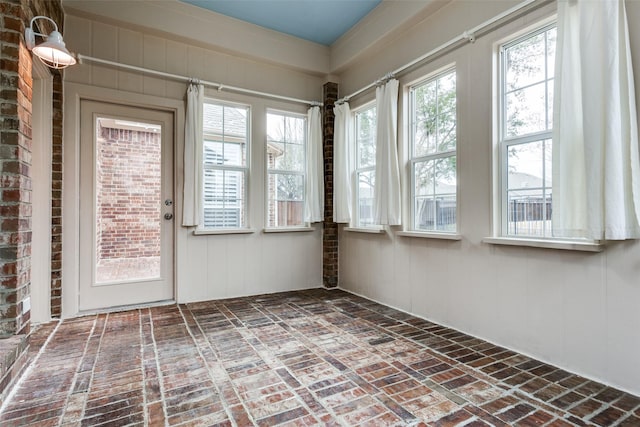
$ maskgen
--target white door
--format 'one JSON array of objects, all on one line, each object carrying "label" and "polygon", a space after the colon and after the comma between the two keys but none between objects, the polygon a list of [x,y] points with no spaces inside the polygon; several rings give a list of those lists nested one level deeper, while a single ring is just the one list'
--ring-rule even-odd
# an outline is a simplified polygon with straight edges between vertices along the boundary
[{"label": "white door", "polygon": [[173,114],[169,112],[84,100],[81,103],[80,128],[80,266],[79,307],[81,311],[101,309],[170,300],[174,298],[173,145],[174,134]]}]

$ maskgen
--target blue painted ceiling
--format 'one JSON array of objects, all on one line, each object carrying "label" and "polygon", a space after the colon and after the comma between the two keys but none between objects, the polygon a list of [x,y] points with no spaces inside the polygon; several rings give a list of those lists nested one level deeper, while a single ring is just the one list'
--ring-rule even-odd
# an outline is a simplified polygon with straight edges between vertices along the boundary
[{"label": "blue painted ceiling", "polygon": [[204,8],[231,17],[327,46],[332,44],[379,4],[383,0],[180,0],[183,2]]}]

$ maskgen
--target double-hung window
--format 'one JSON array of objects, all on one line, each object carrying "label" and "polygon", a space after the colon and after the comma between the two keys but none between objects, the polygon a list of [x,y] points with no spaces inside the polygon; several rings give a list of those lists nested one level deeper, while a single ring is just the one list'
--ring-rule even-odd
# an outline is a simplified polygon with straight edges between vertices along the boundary
[{"label": "double-hung window", "polygon": [[354,178],[356,182],[355,188],[356,190],[355,195],[356,207],[354,219],[354,227],[369,227],[374,226],[374,200],[376,157],[376,107],[373,105],[369,105],[356,111],[354,115],[355,119],[355,153],[356,153]]},{"label": "double-hung window", "polygon": [[250,110],[248,106],[222,102],[206,99],[203,108],[203,219],[203,228],[208,229],[239,229],[247,227],[246,218],[248,167],[249,124]]},{"label": "double-hung window", "polygon": [[269,228],[292,227],[304,226],[305,184],[306,169],[305,154],[307,136],[306,131],[306,116],[273,111],[269,111],[267,115],[267,145],[266,149],[267,169],[267,191],[268,195],[267,222]]},{"label": "double-hung window", "polygon": [[410,88],[410,148],[412,215],[412,230],[456,233],[457,229],[457,191],[456,144],[457,140],[456,111],[456,69],[449,69]]},{"label": "double-hung window", "polygon": [[552,206],[552,165],[553,95],[556,30],[555,25],[548,25],[502,45],[500,49],[500,138],[499,142],[500,168],[500,198],[501,236],[518,237],[552,238],[551,220]]}]

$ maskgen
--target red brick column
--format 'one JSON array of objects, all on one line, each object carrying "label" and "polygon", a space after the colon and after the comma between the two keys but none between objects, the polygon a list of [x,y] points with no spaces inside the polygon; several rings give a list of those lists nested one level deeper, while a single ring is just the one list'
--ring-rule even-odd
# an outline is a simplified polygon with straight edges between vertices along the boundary
[{"label": "red brick column", "polygon": [[62,130],[63,120],[63,95],[62,74],[58,71],[52,71],[53,77],[53,104],[52,145],[52,207],[51,218],[52,222],[51,227],[51,316],[60,318],[61,314],[62,272],[62,190],[63,168],[63,134]]},{"label": "red brick column", "polygon": [[323,97],[324,101],[323,118],[323,140],[324,162],[324,180],[325,184],[324,193],[324,203],[323,258],[323,285],[328,288],[333,288],[338,286],[338,227],[337,223],[333,222],[333,144],[334,116],[333,109],[335,101],[338,99],[338,83],[327,82],[323,87]]},{"label": "red brick column", "polygon": [[[31,222],[31,159],[32,137],[31,121],[32,105],[32,57],[24,42],[24,30],[33,15],[45,15],[55,20],[61,32],[64,18],[60,0],[0,0],[0,246],[0,337],[30,333],[30,311],[25,303],[30,296],[31,244],[32,239]],[[60,256],[62,169],[62,79],[60,73],[54,73],[53,140],[53,217],[52,276],[57,274],[59,286]],[[49,32],[53,30],[48,22],[39,23],[38,31]]]},{"label": "red brick column", "polygon": [[1,90],[0,95],[0,336],[4,337],[19,333],[29,333],[29,325],[30,311],[22,309],[25,299],[29,297],[31,235],[31,181],[30,177],[31,139],[31,101],[32,95],[31,56],[24,44],[22,35],[24,31],[23,12],[20,2],[1,2],[2,21],[0,37],[1,48],[0,71]]}]

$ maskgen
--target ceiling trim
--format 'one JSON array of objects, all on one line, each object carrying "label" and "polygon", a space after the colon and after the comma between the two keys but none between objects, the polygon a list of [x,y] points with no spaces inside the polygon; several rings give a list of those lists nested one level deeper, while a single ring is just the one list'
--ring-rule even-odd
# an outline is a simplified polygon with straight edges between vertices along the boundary
[{"label": "ceiling trim", "polygon": [[102,22],[109,21],[148,33],[179,40],[201,47],[282,66],[316,75],[327,75],[330,71],[330,51],[329,47],[301,39],[232,18],[175,0],[152,0],[120,1],[117,8],[112,0],[95,0],[91,1],[73,0],[63,0],[63,6],[66,14],[92,19],[99,17]]}]

